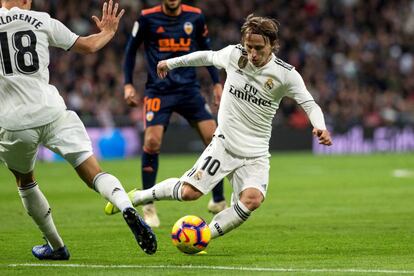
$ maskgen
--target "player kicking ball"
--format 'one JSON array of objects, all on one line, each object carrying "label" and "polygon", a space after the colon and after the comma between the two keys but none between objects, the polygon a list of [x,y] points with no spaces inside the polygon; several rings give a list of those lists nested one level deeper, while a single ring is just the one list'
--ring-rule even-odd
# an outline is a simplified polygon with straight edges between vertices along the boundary
[{"label": "player kicking ball", "polygon": [[233,188],[232,205],[215,215],[209,225],[213,239],[225,234],[239,226],[248,219],[251,213],[261,205],[265,198],[268,185],[270,165],[269,160],[269,141],[271,134],[273,118],[283,97],[293,98],[305,111],[313,126],[313,133],[322,145],[332,145],[330,134],[326,128],[322,111],[306,88],[302,78],[295,68],[276,57],[272,52],[278,50],[278,23],[271,19],[249,15],[241,29],[242,44],[229,46],[219,51],[200,51],[159,62],[157,70],[159,78],[165,78],[170,70],[181,67],[213,65],[226,70],[227,76],[218,114],[218,126],[213,139],[192,168],[180,178],[171,178],[163,181],[150,189],[133,192],[132,197],[133,205],[142,205],[149,201],[166,200],[188,201],[195,200],[208,193],[219,180],[227,176]]},{"label": "player kicking ball", "polygon": [[119,208],[122,212],[125,220],[143,251],[148,254],[154,254],[157,248],[156,236],[151,229],[137,213],[118,179],[112,175],[102,171],[92,151],[91,143],[84,126],[76,113],[67,110],[63,100],[55,86],[49,84],[49,46],[70,50],[83,54],[96,52],[104,46],[113,38],[124,10],[118,11],[118,5],[111,0],[103,5],[102,19],[92,16],[100,32],[86,37],[79,36],[73,33],[59,21],[51,18],[48,13],[31,11],[32,0],[1,0],[0,18],[2,23],[0,27],[1,52],[0,77],[0,158],[15,176],[20,196],[27,212],[38,226],[47,242],[43,245],[33,247],[32,252],[35,257],[42,260],[69,260],[70,254],[54,224],[49,203],[41,191],[34,176],[34,169],[38,148],[41,144],[63,157],[73,166],[80,177],[85,183]]}]

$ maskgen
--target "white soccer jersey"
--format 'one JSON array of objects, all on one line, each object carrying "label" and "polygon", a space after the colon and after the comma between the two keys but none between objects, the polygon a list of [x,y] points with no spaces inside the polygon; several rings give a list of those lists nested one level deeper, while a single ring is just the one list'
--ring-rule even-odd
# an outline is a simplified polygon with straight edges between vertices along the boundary
[{"label": "white soccer jersey", "polygon": [[226,70],[227,76],[222,95],[218,116],[218,127],[215,134],[224,137],[225,146],[230,152],[243,157],[256,157],[268,154],[273,118],[283,97],[287,96],[292,98],[304,108],[314,126],[321,129],[326,129],[322,112],[307,89],[300,74],[290,65],[282,61],[272,54],[271,60],[262,67],[258,68],[249,62],[243,69],[239,65],[240,58],[245,50],[241,45],[231,45],[217,52],[209,51],[198,52],[184,56],[168,60],[167,64],[170,69],[185,66],[213,65]]},{"label": "white soccer jersey", "polygon": [[57,47],[67,50],[73,45],[78,37],[60,22],[50,17],[48,13],[24,10],[15,7],[9,10],[0,8],[0,127],[10,130],[20,130],[44,125],[57,119],[66,109],[65,103],[55,87],[49,84],[49,73],[48,69],[49,61],[49,46]]}]

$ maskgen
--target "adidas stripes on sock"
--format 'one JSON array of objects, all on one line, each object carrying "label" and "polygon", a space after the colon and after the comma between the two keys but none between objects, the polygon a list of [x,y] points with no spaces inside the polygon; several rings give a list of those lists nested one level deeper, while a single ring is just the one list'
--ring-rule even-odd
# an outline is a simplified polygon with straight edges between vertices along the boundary
[{"label": "adidas stripes on sock", "polygon": [[250,217],[251,211],[239,200],[237,203],[227,208],[215,215],[209,225],[211,232],[211,238],[213,239],[223,235],[229,232],[240,225]]},{"label": "adidas stripes on sock", "polygon": [[146,190],[141,191],[137,191],[134,196],[133,201],[134,205],[140,205],[145,204],[149,202],[161,200],[176,200],[181,201],[182,199],[181,193],[182,187],[182,182],[177,178],[169,178],[157,184],[151,188]]},{"label": "adidas stripes on sock", "polygon": [[27,212],[38,226],[44,236],[48,241],[53,250],[59,249],[64,246],[63,240],[61,238],[55,226],[52,218],[51,209],[47,200],[41,191],[36,181],[30,184],[23,187],[19,187],[19,194],[22,200],[24,206]]},{"label": "adidas stripes on sock", "polygon": [[103,197],[109,201],[114,205],[121,211],[128,207],[133,207],[131,202],[128,196],[119,180],[114,176],[110,174],[106,173],[99,173],[94,177],[93,183],[95,190],[100,193]]}]

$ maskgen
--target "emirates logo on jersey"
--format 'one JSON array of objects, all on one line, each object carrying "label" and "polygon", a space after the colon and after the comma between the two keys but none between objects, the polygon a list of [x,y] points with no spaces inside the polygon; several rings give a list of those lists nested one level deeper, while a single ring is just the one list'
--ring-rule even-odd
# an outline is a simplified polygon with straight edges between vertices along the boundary
[{"label": "emirates logo on jersey", "polygon": [[239,89],[236,87],[230,84],[229,93],[240,99],[256,105],[258,106],[267,107],[271,107],[272,104],[270,100],[265,99],[258,97],[257,98],[256,92],[257,94],[257,89],[248,84],[246,84],[244,90]]}]

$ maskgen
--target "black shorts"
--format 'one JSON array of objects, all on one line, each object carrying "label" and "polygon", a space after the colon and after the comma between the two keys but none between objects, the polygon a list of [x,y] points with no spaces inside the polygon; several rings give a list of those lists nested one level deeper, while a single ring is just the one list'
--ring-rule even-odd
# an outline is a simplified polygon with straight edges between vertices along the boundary
[{"label": "black shorts", "polygon": [[192,125],[195,123],[206,120],[213,119],[212,114],[206,109],[206,102],[197,89],[193,89],[171,94],[161,94],[146,90],[145,94],[144,103],[144,114],[146,126],[162,125],[167,127],[172,113],[175,112],[182,116]]}]

